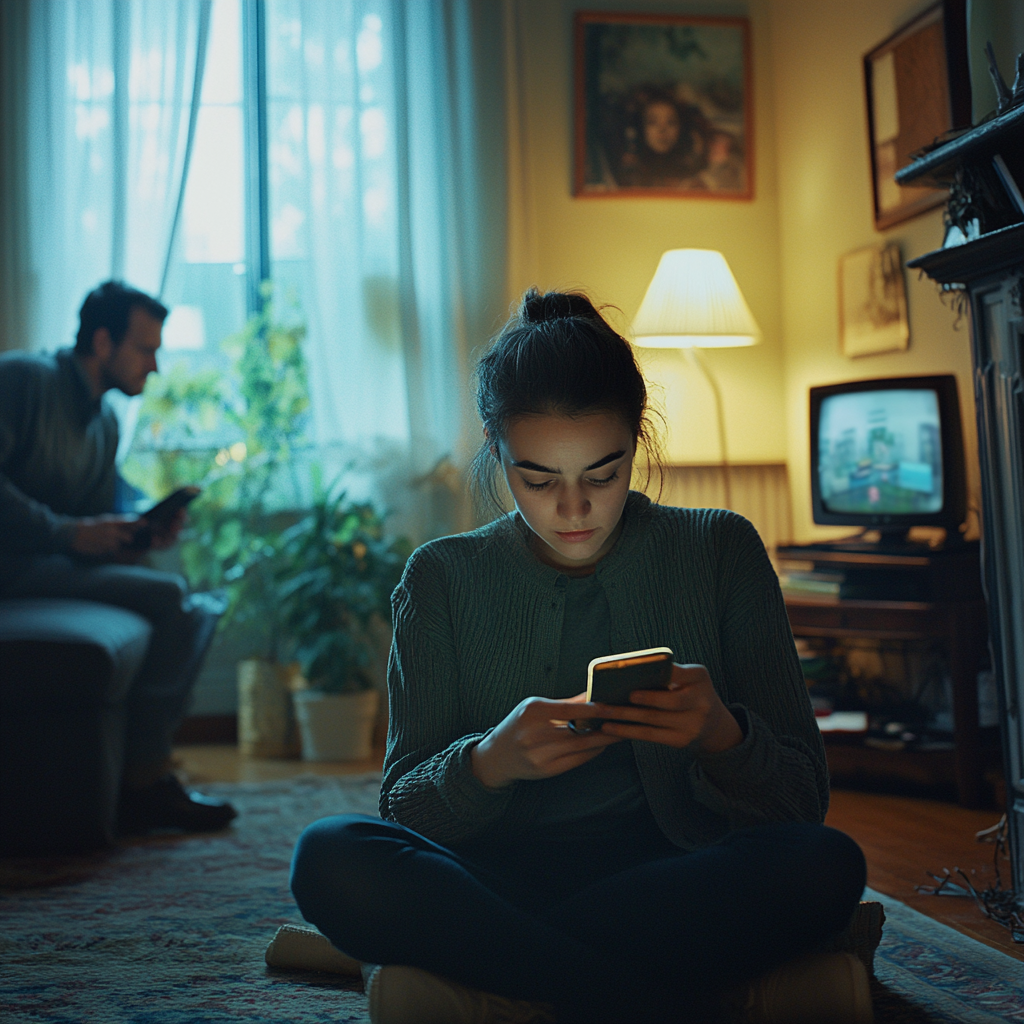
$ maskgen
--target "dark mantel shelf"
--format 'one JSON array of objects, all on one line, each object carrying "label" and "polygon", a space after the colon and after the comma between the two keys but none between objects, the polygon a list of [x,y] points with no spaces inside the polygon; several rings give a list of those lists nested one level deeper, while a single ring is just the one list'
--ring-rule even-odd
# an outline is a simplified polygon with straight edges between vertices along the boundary
[{"label": "dark mantel shelf", "polygon": [[984,275],[996,274],[1024,263],[1024,223],[1011,225],[988,233],[961,245],[929,252],[907,263],[908,268],[921,269],[930,277],[941,284],[963,284],[978,277],[980,268],[984,268]]},{"label": "dark mantel shelf", "polygon": [[945,287],[956,286],[969,304],[972,366],[982,495],[983,575],[988,605],[989,645],[999,698],[1013,882],[1016,904],[1024,910],[1024,657],[1024,623],[1019,612],[1024,605],[1024,551],[1019,542],[1024,513],[1024,404],[1019,400],[1024,383],[1024,337],[1021,320],[1024,304],[1024,207],[1018,191],[1024,181],[1024,103],[925,154],[895,176],[900,184],[947,180],[951,190],[945,220],[973,239],[965,244],[932,252],[909,262]]},{"label": "dark mantel shelf", "polygon": [[1024,132],[1024,103],[921,156],[906,167],[896,172],[895,177],[898,184],[907,185],[918,181],[927,175],[927,182],[942,185],[948,184],[957,166],[966,158],[977,158],[1002,146],[1010,139],[1016,147],[1021,147],[1021,137]]}]

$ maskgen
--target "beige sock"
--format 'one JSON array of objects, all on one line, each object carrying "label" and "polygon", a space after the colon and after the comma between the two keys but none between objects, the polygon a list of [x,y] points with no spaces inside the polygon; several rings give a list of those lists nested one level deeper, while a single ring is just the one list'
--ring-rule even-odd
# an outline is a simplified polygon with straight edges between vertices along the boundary
[{"label": "beige sock", "polygon": [[326,936],[311,927],[287,924],[280,927],[266,949],[265,958],[267,965],[271,967],[326,972],[359,978],[362,964],[334,947]]}]

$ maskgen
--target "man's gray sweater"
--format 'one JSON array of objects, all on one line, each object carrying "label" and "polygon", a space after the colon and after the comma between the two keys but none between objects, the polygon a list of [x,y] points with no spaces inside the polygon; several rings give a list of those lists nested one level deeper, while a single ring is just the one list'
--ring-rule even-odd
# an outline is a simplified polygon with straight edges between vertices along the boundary
[{"label": "man's gray sweater", "polygon": [[106,404],[93,398],[86,378],[71,349],[65,349],[51,356],[10,353],[0,357],[0,594],[37,556],[69,550],[72,518],[114,511],[118,430],[116,416]]}]

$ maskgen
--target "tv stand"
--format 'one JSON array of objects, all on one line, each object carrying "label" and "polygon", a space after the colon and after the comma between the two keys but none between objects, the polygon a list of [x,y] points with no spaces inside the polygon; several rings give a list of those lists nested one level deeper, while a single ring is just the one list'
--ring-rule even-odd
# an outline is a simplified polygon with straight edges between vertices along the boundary
[{"label": "tv stand", "polygon": [[[783,556],[798,559],[805,557],[798,552],[813,553],[819,552],[856,553],[888,555],[928,556],[933,554],[939,557],[953,551],[959,552],[972,543],[964,541],[959,533],[949,532],[942,544],[936,545],[909,539],[909,530],[902,528],[896,530],[865,530],[848,537],[802,545],[787,545],[779,548],[780,557],[784,551],[793,553]],[[868,540],[868,535],[873,532],[878,534],[878,540]],[[977,541],[972,544],[977,549]]]},{"label": "tv stand", "polygon": [[812,564],[815,570],[845,573],[846,580],[840,593],[842,597],[873,600],[897,600],[927,602],[982,600],[980,580],[980,542],[957,542],[936,547],[908,541],[893,543],[865,541],[859,537],[802,545],[782,545],[777,548],[778,559]]},{"label": "tv stand", "polygon": [[862,746],[827,746],[831,772],[838,779],[872,781],[899,778],[921,785],[953,785],[962,806],[981,807],[984,794],[984,752],[978,718],[977,675],[982,666],[988,639],[986,609],[981,590],[978,542],[968,542],[934,550],[923,544],[890,551],[853,538],[822,544],[780,546],[776,552],[782,561],[810,562],[826,571],[842,570],[862,588],[856,597],[826,597],[786,593],[785,601],[794,637],[926,641],[943,644],[947,656],[953,692],[954,744],[953,751],[884,751]]}]

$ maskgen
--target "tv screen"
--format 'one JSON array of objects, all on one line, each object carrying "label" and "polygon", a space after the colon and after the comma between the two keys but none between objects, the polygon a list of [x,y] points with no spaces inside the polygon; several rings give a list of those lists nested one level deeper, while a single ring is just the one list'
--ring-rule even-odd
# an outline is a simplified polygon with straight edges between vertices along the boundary
[{"label": "tv screen", "polygon": [[830,512],[881,513],[937,513],[943,507],[943,472],[938,394],[930,390],[893,390],[836,394],[823,400],[820,413],[818,471],[823,506]]},{"label": "tv screen", "polygon": [[815,523],[904,530],[916,525],[939,525],[956,530],[964,516],[963,460],[956,378],[951,375],[914,378],[893,378],[852,382],[811,389],[812,489]]}]

